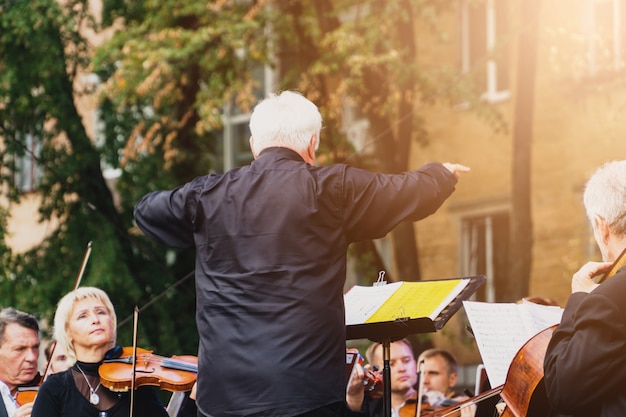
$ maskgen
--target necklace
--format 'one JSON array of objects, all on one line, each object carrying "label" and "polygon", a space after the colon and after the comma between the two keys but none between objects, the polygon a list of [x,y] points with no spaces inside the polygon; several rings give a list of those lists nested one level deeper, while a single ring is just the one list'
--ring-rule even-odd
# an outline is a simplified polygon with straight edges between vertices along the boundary
[{"label": "necklace", "polygon": [[77,369],[78,369],[84,378],[90,390],[90,393],[89,400],[92,405],[96,405],[100,403],[100,398],[98,394],[96,392],[99,388],[101,384],[101,382],[99,382],[95,389],[92,387],[90,383],[85,374],[78,364],[76,364]]}]

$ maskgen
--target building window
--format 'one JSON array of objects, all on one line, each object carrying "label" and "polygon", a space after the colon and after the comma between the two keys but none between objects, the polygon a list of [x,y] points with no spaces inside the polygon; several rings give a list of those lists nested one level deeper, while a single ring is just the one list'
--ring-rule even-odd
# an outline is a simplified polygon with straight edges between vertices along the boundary
[{"label": "building window", "polygon": [[[223,163],[221,167],[218,166],[218,171],[226,172],[232,168],[248,164],[253,158],[249,145],[250,132],[249,127],[250,114],[242,112],[236,105],[232,104],[225,108],[222,118],[223,123],[222,140],[223,147],[222,151],[223,157],[222,159]],[[273,80],[273,72],[269,66],[256,66],[252,71],[253,78],[256,84],[255,94],[258,101],[266,97],[272,92]]]},{"label": "building window", "polygon": [[461,243],[460,247],[461,271],[461,276],[485,275],[487,279],[485,284],[478,289],[475,296],[479,301],[494,302],[501,301],[508,294],[507,274],[508,268],[510,224],[509,213],[506,211],[479,215],[468,216],[461,219]]},{"label": "building window", "polygon": [[588,10],[584,15],[583,29],[586,41],[587,67],[587,72],[590,77],[598,77],[607,76],[624,68],[623,35],[623,0],[588,0],[587,6]]},{"label": "building window", "polygon": [[510,40],[506,33],[508,29],[508,6],[509,0],[461,0],[460,22],[461,34],[461,66],[462,72],[471,76],[478,90],[484,99],[494,102],[506,99],[510,96],[509,87],[509,46]]},{"label": "building window", "polygon": [[14,186],[21,192],[25,193],[35,191],[42,176],[42,170],[38,162],[41,152],[41,142],[39,138],[29,133],[23,136],[23,152],[16,152],[13,157],[14,169],[12,176]]}]

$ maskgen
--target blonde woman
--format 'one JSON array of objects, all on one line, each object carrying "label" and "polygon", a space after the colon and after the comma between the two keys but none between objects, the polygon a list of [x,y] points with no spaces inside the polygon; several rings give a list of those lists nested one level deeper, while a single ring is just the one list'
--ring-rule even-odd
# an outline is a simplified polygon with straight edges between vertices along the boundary
[{"label": "blonde woman", "polygon": [[[116,316],[113,305],[105,292],[95,287],[82,287],[65,295],[58,303],[54,321],[54,335],[60,348],[65,350],[70,368],[62,372],[50,375],[41,386],[33,407],[32,417],[63,417],[67,416],[96,417],[124,417],[130,415],[130,393],[121,393],[113,392],[101,385],[98,369],[107,354],[116,344]],[[141,387],[135,391],[133,416],[169,416],[151,387]]]}]

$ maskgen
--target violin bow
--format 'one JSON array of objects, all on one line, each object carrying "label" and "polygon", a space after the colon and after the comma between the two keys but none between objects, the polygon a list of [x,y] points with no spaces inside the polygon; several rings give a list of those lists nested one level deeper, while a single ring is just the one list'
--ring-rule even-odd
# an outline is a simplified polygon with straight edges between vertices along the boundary
[{"label": "violin bow", "polygon": [[138,320],[138,316],[139,310],[136,305],[133,312],[133,317],[134,321],[133,326],[133,341],[132,370],[131,386],[130,401],[130,410],[129,417],[133,417],[134,405],[134,395],[136,380],[136,370],[137,348]]},{"label": "violin bow", "polygon": [[92,242],[90,241],[87,246],[80,269],[75,282],[73,290],[74,292],[79,286],[81,281],[92,249]]},{"label": "violin bow", "polygon": [[425,359],[420,359],[418,364],[418,368],[419,382],[418,387],[417,398],[416,417],[420,417],[421,413],[422,397],[424,393],[424,365]]},{"label": "violin bow", "polygon": [[[74,286],[72,291],[75,291],[79,286],[83,276],[88,261],[91,253],[92,247],[92,241],[89,241],[85,252],[83,258],[78,274],[75,281]],[[50,350],[50,357],[46,365],[43,376],[42,375],[42,380],[46,380],[45,379],[49,371],[52,360],[57,344],[56,340],[55,340],[51,349]]]}]

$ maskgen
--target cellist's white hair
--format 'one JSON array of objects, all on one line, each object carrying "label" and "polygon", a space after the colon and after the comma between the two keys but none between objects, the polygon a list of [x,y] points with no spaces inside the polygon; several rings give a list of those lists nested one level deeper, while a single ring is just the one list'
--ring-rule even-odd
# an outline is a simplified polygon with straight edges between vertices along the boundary
[{"label": "cellist's white hair", "polygon": [[594,229],[596,228],[595,216],[599,216],[603,218],[614,234],[621,235],[626,235],[626,160],[607,162],[596,170],[589,179],[586,184],[583,199],[587,215]]}]

